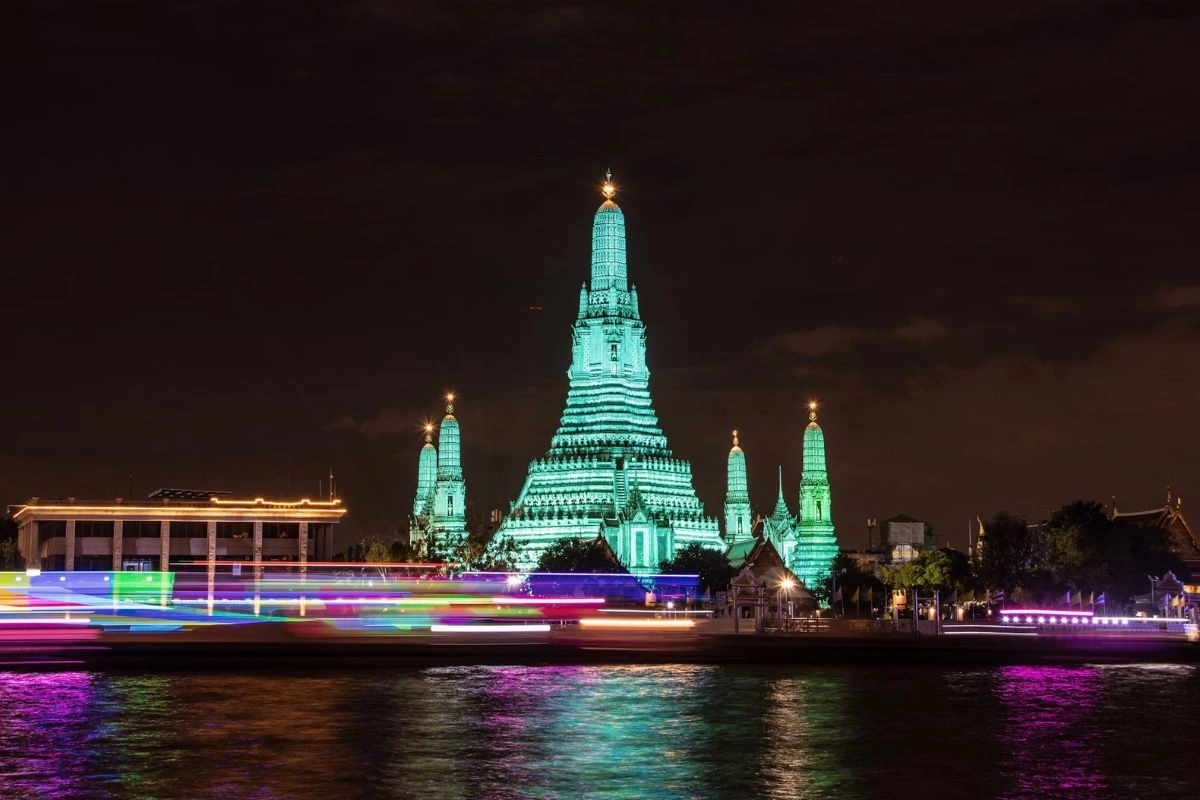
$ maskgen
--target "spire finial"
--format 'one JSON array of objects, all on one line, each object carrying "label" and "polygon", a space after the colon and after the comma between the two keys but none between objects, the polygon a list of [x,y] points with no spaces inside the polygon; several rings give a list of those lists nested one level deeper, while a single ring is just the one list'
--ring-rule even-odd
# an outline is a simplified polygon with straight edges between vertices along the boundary
[{"label": "spire finial", "polygon": [[810,400],[808,404],[809,413],[808,417],[811,422],[815,422],[817,418],[817,413],[818,403],[814,400]]},{"label": "spire finial", "polygon": [[733,447],[739,447],[739,434],[736,429],[732,431]]},{"label": "spire finial", "polygon": [[434,428],[433,424],[427,422],[424,426],[424,436],[426,444],[432,444],[432,435]]},{"label": "spire finial", "polygon": [[780,464],[778,467],[778,481],[779,497],[782,498],[783,497],[782,476],[782,468]]},{"label": "spire finial", "polygon": [[605,177],[605,181],[602,187],[601,191],[606,200],[611,200],[616,192],[616,186],[612,182],[612,173],[611,168],[606,170]]},{"label": "spire finial", "polygon": [[454,413],[454,407],[453,403],[455,398],[454,392],[447,392],[445,397],[446,401],[446,414],[451,415]]}]

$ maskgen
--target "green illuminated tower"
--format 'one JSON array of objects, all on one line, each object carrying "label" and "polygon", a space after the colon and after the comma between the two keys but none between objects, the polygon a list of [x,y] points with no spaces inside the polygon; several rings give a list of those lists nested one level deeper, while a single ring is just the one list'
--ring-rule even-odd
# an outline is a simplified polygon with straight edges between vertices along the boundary
[{"label": "green illuminated tower", "polygon": [[414,518],[431,515],[437,476],[438,462],[437,451],[432,442],[433,424],[426,424],[424,429],[425,433],[425,443],[420,452],[418,467],[418,483],[412,513]]},{"label": "green illuminated tower", "polygon": [[782,468],[779,466],[777,503],[771,516],[763,520],[763,537],[769,540],[783,558],[786,564],[792,564],[792,554],[796,545],[795,520],[790,513],[784,497],[782,477]]},{"label": "green illuminated tower", "polygon": [[816,421],[817,404],[812,401],[809,405],[809,423],[803,436],[803,471],[800,486],[800,509],[796,529],[796,544],[789,564],[792,571],[810,587],[817,586],[828,576],[832,560],[839,552],[831,515],[831,494],[826,468],[825,445],[823,431]]},{"label": "green illuminated tower", "polygon": [[745,456],[739,445],[738,433],[735,429],[733,433],[733,444],[728,456],[727,469],[727,492],[725,506],[725,544],[733,544],[751,536],[751,512],[749,500]]},{"label": "green illuminated tower", "polygon": [[[460,456],[460,430],[458,422],[454,415],[454,394],[446,394],[446,412],[438,432],[438,448],[436,452],[436,475],[426,535],[431,537],[434,543],[432,556],[447,558],[466,538],[465,496],[466,492]],[[422,458],[426,458],[424,448]]]},{"label": "green illuminated tower", "polygon": [[520,546],[522,568],[533,567],[543,551],[556,540],[567,536],[590,538],[603,534],[623,563],[633,572],[654,572],[682,546],[695,542],[714,549],[724,549],[716,520],[707,516],[694,490],[690,463],[673,457],[651,404],[646,353],[646,330],[640,316],[636,287],[628,286],[624,214],[612,198],[616,190],[610,179],[603,186],[604,199],[593,219],[590,282],[580,290],[578,316],[572,328],[572,353],[567,400],[558,429],[545,456],[531,462],[526,481],[497,535]]}]

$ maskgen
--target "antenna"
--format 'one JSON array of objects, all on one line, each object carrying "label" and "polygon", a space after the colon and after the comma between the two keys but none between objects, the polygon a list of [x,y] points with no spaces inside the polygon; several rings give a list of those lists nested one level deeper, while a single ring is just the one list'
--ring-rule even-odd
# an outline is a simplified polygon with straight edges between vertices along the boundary
[{"label": "antenna", "polygon": [[335,486],[334,475],[332,466],[330,466],[329,471],[329,500],[332,501],[335,497]]}]

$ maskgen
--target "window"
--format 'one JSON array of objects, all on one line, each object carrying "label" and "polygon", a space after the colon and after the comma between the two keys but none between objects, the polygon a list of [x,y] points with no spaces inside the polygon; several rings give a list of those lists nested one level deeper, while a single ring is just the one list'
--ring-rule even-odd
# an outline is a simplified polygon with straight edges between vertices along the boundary
[{"label": "window", "polygon": [[453,496],[447,497],[447,516],[454,516],[454,500]]}]

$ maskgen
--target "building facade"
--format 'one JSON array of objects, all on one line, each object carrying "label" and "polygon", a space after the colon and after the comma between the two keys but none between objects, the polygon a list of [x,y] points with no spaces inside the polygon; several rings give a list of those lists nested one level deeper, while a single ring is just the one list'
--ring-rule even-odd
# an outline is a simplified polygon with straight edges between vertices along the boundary
[{"label": "building facade", "polygon": [[569,389],[560,425],[545,456],[531,462],[523,487],[496,535],[519,546],[521,568],[532,568],[544,550],[562,537],[592,538],[602,534],[622,562],[634,573],[656,572],[659,562],[672,559],[678,549],[693,543],[724,550],[717,520],[706,515],[694,489],[690,462],[674,457],[652,407],[646,356],[646,328],[641,319],[637,289],[628,283],[625,226],[622,209],[611,199],[616,191],[610,179],[603,185],[604,200],[593,217],[590,281],[580,289],[577,319],[572,328],[572,362],[568,371]]},{"label": "building facade", "polygon": [[242,561],[249,563],[327,561],[332,557],[333,529],[346,512],[338,499],[323,501],[231,500],[213,492],[160,489],[145,500],[78,502],[73,498],[44,502],[37,498],[9,509],[18,526],[18,546],[28,568],[64,571],[87,570],[188,570],[195,562]]},{"label": "building facade", "polygon": [[891,563],[896,564],[904,563],[914,560],[922,551],[935,548],[936,544],[930,523],[904,515],[897,515],[882,522],[881,527],[882,541],[889,555]]}]

